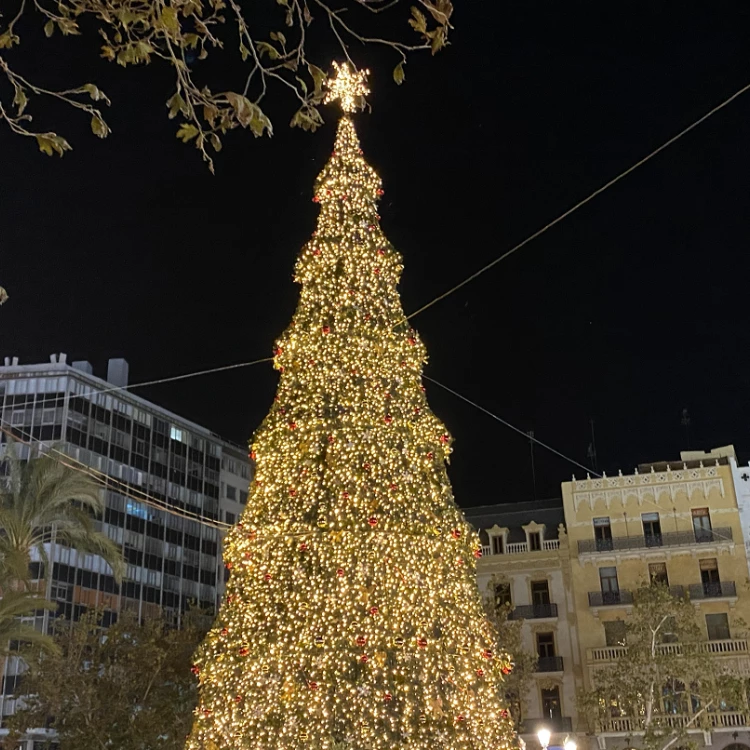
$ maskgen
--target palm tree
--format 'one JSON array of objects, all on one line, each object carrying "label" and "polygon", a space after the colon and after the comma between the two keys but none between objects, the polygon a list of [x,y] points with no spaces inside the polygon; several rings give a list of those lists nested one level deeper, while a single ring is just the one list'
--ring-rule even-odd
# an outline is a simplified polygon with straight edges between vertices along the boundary
[{"label": "palm tree", "polygon": [[104,534],[96,530],[92,518],[103,514],[105,506],[99,486],[90,476],[67,465],[49,454],[42,454],[25,461],[20,458],[11,443],[6,454],[7,482],[0,489],[0,577],[13,578],[18,581],[27,581],[32,551],[36,550],[46,569],[49,564],[45,543],[54,540],[81,552],[99,555],[108,563],[119,582],[124,572],[125,564],[121,552],[117,545]]},{"label": "palm tree", "polygon": [[33,616],[38,609],[56,610],[56,604],[46,600],[37,593],[24,589],[11,588],[2,590],[2,595],[0,599],[0,659],[18,653],[13,647],[15,643],[20,642],[33,646],[48,652],[58,652],[59,648],[52,636],[38,630],[31,624],[25,623],[20,618]]}]

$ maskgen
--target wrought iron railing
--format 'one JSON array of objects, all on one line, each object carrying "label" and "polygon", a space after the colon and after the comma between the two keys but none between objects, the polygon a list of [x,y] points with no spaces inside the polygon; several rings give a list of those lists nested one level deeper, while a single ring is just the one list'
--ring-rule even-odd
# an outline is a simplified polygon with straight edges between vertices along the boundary
[{"label": "wrought iron railing", "polygon": [[706,543],[733,542],[732,530],[729,526],[725,528],[692,530],[681,532],[669,532],[658,534],[615,537],[604,539],[593,539],[579,540],[578,545],[579,554],[629,550],[667,546],[682,546]]},{"label": "wrought iron railing", "polygon": [[545,673],[550,672],[563,672],[563,657],[559,656],[547,656],[545,657],[539,657],[537,662],[536,671]]},{"label": "wrought iron railing", "polygon": [[625,590],[603,592],[601,591],[589,592],[588,597],[589,601],[589,605],[593,607],[627,605],[633,603],[633,597],[632,592]]},{"label": "wrought iron railing", "polygon": [[514,608],[509,615],[509,619],[515,620],[526,619],[554,618],[558,616],[557,604],[553,603],[521,605]]},{"label": "wrought iron railing", "polygon": [[694,600],[732,597],[736,597],[736,586],[734,581],[723,581],[719,582],[706,582],[698,584],[690,584],[689,591],[690,598]]}]

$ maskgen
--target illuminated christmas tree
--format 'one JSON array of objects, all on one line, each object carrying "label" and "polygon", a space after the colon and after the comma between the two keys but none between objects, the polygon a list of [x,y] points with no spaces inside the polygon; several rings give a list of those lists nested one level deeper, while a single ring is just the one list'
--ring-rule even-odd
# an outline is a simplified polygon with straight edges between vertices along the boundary
[{"label": "illuminated christmas tree", "polygon": [[396,287],[402,269],[401,258],[380,230],[376,205],[382,192],[380,179],[363,158],[350,116],[367,92],[363,75],[341,66],[327,97],[340,99],[345,113],[340,122],[333,154],[315,184],[314,199],[321,207],[317,229],[297,260],[296,279],[303,288],[292,324],[276,343],[274,362],[281,375],[273,407],[254,437],[251,454],[257,468],[245,512],[226,540],[225,564],[231,571],[225,601],[193,667],[200,681],[200,700],[187,750],[261,750],[350,748],[360,750],[502,750],[514,744],[514,732],[502,699],[502,675],[511,668],[506,654],[496,651],[496,634],[485,618],[474,572],[480,544],[455,505],[445,467],[451,448],[450,436],[428,407],[420,375],[427,354],[419,337],[405,319]]}]

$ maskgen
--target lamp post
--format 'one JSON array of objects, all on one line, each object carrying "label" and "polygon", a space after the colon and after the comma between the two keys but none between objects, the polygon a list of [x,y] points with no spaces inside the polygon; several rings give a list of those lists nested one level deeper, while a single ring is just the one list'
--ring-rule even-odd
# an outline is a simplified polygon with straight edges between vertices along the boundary
[{"label": "lamp post", "polygon": [[537,733],[538,739],[543,750],[547,750],[550,740],[551,736],[551,732],[546,728],[540,728]]}]

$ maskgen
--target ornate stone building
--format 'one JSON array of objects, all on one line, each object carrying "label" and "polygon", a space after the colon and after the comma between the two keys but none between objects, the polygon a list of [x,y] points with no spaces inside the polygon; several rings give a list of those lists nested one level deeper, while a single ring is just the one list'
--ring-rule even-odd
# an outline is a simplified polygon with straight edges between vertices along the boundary
[{"label": "ornate stone building", "polygon": [[[561,746],[569,736],[588,750],[624,749],[638,746],[639,719],[620,716],[591,727],[576,710],[576,691],[591,686],[593,675],[627,653],[622,643],[624,622],[632,608],[633,592],[653,579],[666,583],[675,594],[689,594],[705,636],[704,648],[737,674],[750,676],[750,653],[746,623],[750,623],[750,589],[748,553],[750,546],[750,467],[739,467],[732,446],[706,453],[683,452],[679,461],[644,464],[631,474],[571,480],[562,484],[562,500],[484,507],[467,510],[467,517],[482,537],[483,553],[478,570],[479,585],[486,595],[511,604],[513,618],[523,619],[524,647],[539,654],[539,664],[533,684],[521,706],[520,732],[531,749],[540,746],[534,734],[541,723],[553,732],[550,746]],[[750,750],[750,708],[738,706],[711,714],[712,731],[690,730],[690,739],[698,747],[712,746],[718,750]],[[672,715],[672,721],[689,723],[691,715]]]}]

